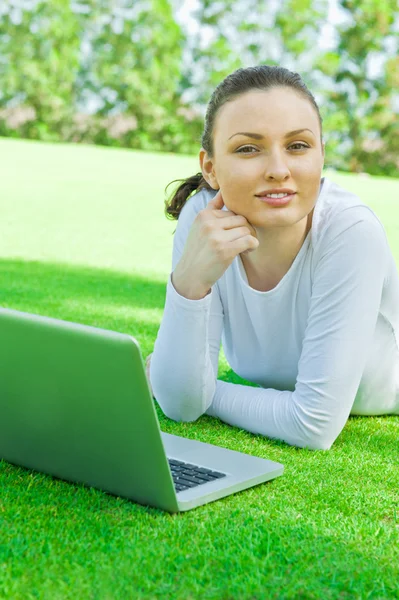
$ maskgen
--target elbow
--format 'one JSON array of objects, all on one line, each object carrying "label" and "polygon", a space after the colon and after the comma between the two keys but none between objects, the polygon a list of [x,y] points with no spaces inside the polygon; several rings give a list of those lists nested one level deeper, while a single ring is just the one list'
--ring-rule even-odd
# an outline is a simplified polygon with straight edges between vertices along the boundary
[{"label": "elbow", "polygon": [[312,450],[330,450],[333,444],[333,441],[331,441],[325,438],[312,438],[306,442],[302,447]]},{"label": "elbow", "polygon": [[295,428],[299,443],[295,444],[300,447],[312,450],[330,450],[342,428],[332,419],[330,415],[320,410],[305,411],[302,406],[297,405],[297,409],[294,413]]},{"label": "elbow", "polygon": [[177,422],[195,422],[203,414],[195,405],[181,404],[176,401],[176,396],[167,399],[164,394],[159,396],[155,396],[157,402],[165,416],[170,419]]},{"label": "elbow", "polygon": [[202,413],[198,413],[198,411],[193,411],[191,407],[171,407],[166,410],[160,405],[163,412],[166,417],[174,421],[179,422],[192,422],[197,421],[200,416],[202,416]]},{"label": "elbow", "polygon": [[311,450],[330,450],[336,439],[338,436],[331,431],[327,431],[325,428],[319,427],[308,427],[305,434],[303,447],[307,448]]},{"label": "elbow", "polygon": [[154,381],[153,388],[155,398],[165,416],[170,419],[177,422],[193,422],[198,420],[205,412],[211,401],[207,401],[208,396],[212,398],[213,394],[206,388],[202,393],[196,394],[189,390],[183,386],[180,388],[174,385],[166,386],[164,381],[158,394],[157,381]]},{"label": "elbow", "polygon": [[316,425],[312,426],[308,425],[302,428],[300,439],[298,446],[312,450],[330,450],[337,436],[333,432],[325,430],[326,428]]}]

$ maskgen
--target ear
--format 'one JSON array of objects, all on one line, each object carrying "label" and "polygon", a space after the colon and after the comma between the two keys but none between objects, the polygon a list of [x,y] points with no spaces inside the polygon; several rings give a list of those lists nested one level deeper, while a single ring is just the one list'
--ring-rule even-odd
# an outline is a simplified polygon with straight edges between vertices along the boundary
[{"label": "ear", "polygon": [[214,160],[210,158],[207,152],[201,147],[199,154],[199,160],[202,173],[204,178],[211,187],[216,190],[220,189],[215,171],[214,164]]}]

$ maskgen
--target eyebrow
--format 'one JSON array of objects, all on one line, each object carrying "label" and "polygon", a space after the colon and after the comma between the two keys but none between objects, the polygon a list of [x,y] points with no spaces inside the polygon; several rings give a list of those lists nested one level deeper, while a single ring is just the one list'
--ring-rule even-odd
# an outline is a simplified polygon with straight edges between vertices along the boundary
[{"label": "eyebrow", "polygon": [[[230,139],[237,135],[242,135],[256,139],[260,140],[265,138],[260,134],[248,132],[239,132],[234,134],[227,139]],[[301,128],[303,129],[294,130],[285,134],[284,138],[287,138],[298,134],[303,132],[304,131],[309,131],[314,135],[313,131],[307,128]]]}]

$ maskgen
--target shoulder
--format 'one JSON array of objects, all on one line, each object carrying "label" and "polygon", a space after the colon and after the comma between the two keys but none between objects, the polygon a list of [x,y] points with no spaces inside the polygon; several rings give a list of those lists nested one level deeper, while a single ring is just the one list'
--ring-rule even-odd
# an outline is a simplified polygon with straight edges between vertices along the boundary
[{"label": "shoulder", "polygon": [[172,270],[174,269],[183,251],[188,235],[198,213],[205,208],[211,199],[215,196],[217,192],[205,189],[203,189],[194,194],[186,201],[181,210],[179,216],[176,229],[174,233],[174,238],[172,258]]},{"label": "shoulder", "polygon": [[362,201],[359,196],[328,179],[324,178],[323,185],[315,207],[312,226],[312,241],[315,252],[321,251],[343,237],[349,240],[355,231],[361,230],[380,240],[381,246],[388,247],[388,242],[384,226],[374,211]]},{"label": "shoulder", "polygon": [[207,205],[217,192],[206,189],[202,189],[191,196],[184,204],[180,212],[177,224],[176,232],[177,236],[181,236],[186,237],[197,215],[201,210],[205,209]]},{"label": "shoulder", "polygon": [[214,198],[217,192],[216,190],[209,190],[204,188],[194,194],[187,200],[182,209],[179,216],[179,222],[181,218],[183,221],[189,220],[194,220],[195,216],[202,210],[206,208],[207,204]]},{"label": "shoulder", "polygon": [[208,203],[216,196],[217,190],[209,190],[204,188],[198,192],[195,192],[185,203],[182,209],[181,209],[178,221],[177,230],[186,231],[190,228],[199,212],[207,207]]}]

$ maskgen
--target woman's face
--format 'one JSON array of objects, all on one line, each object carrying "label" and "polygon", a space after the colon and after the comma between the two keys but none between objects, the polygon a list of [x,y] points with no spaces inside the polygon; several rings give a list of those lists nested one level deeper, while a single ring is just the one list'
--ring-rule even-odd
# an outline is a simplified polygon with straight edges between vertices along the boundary
[{"label": "woman's face", "polygon": [[[217,115],[213,133],[214,155],[211,159],[203,149],[200,153],[200,162],[203,174],[214,189],[221,189],[225,207],[237,214],[244,215],[254,227],[283,226],[295,224],[311,212],[317,200],[324,161],[324,150],[320,138],[320,127],[316,111],[310,102],[289,88],[279,87],[268,91],[254,90],[246,93],[222,106]],[[259,199],[258,194],[277,188],[289,188],[296,193],[286,206],[274,207]]]}]

